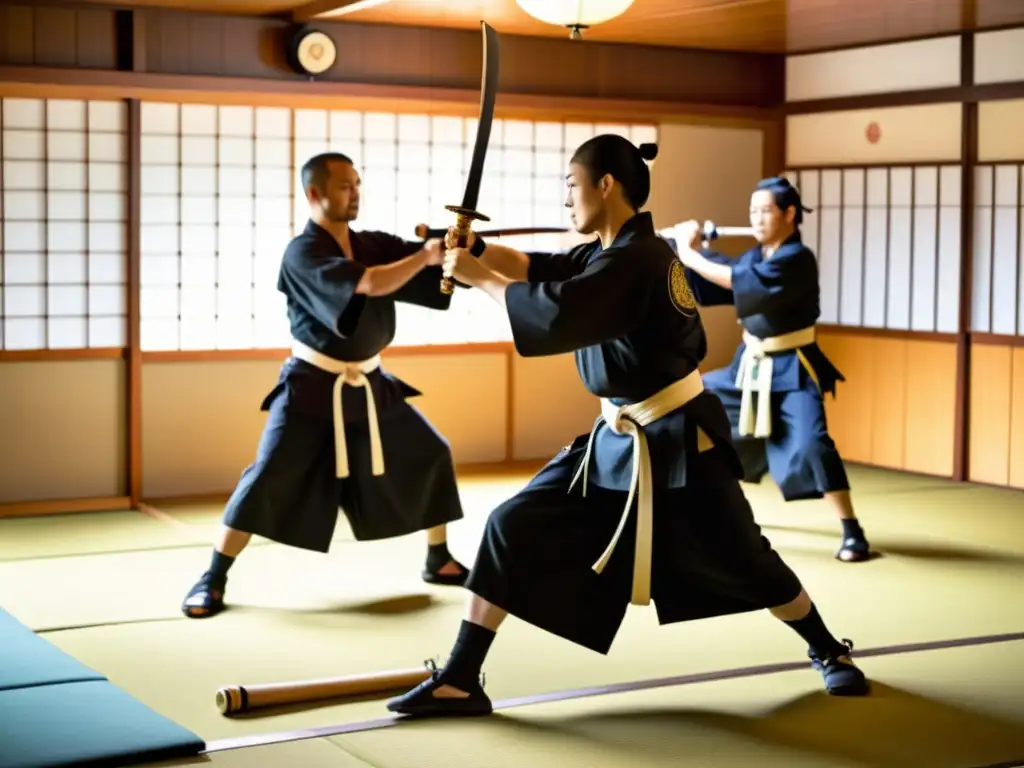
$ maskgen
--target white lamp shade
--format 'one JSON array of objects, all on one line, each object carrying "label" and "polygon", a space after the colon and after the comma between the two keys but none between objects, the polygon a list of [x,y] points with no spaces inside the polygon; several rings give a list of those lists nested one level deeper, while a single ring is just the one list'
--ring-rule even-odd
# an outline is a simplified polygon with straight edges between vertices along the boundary
[{"label": "white lamp shade", "polygon": [[633,0],[516,0],[517,4],[527,13],[540,21],[555,25],[564,26],[580,25],[591,26],[606,22],[622,14],[633,4]]}]

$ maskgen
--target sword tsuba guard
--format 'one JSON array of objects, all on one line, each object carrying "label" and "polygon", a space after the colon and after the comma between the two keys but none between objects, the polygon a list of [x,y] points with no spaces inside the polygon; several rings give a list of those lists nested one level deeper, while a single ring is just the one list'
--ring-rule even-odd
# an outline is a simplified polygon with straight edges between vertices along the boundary
[{"label": "sword tsuba guard", "polygon": [[[458,235],[455,247],[463,248],[467,247],[469,233],[472,231],[472,221],[490,221],[489,217],[475,210],[455,205],[447,205],[445,209],[457,214],[455,228]],[[454,280],[448,275],[442,277],[440,289],[442,294],[449,295],[454,292]]]}]

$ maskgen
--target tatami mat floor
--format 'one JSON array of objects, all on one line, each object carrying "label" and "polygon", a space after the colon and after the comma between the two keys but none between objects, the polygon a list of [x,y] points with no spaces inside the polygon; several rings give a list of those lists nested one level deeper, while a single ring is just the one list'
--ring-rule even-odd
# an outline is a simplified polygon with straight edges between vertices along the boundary
[{"label": "tatami mat floor", "polygon": [[[155,513],[108,513],[0,521],[0,605],[127,692],[211,742],[248,735],[357,723],[388,716],[381,701],[319,705],[225,719],[214,707],[214,691],[223,684],[273,682],[415,666],[447,654],[463,611],[464,592],[427,586],[418,579],[425,548],[423,536],[356,544],[342,524],[326,557],[259,541],[236,562],[229,584],[230,611],[210,621],[188,621],[177,608],[187,588],[206,565],[219,518],[219,505],[159,505]],[[1024,719],[1024,641],[866,658],[860,663],[878,683],[880,694],[853,703],[823,696],[819,676],[808,668],[768,675],[518,707],[484,720],[437,724],[418,723],[304,741],[213,753],[202,759],[219,765],[388,766],[625,765],[746,765],[756,760],[779,766],[985,766],[1023,758]],[[771,483],[745,488],[766,533],[807,585],[834,632],[868,648],[1024,631],[1024,494],[866,468],[850,467],[858,512],[881,558],[850,566],[833,560],[839,529],[823,502],[783,505]],[[510,619],[495,643],[486,668],[489,693],[496,701],[548,692],[766,664],[801,663],[805,650],[798,638],[765,613],[658,628],[652,610],[631,609],[612,653],[602,658]],[[451,528],[451,549],[469,565],[488,510],[523,484],[527,475],[467,476],[461,486],[469,518]]]},{"label": "tatami mat floor", "polygon": [[397,768],[515,768],[554,765],[567,768],[714,766],[771,766],[781,768],[856,768],[902,766],[909,768],[950,768],[1010,766],[1007,756],[1024,755],[1023,641],[989,646],[941,650],[872,659],[870,665],[876,681],[870,699],[836,699],[812,689],[803,673],[793,672],[526,706],[503,711],[485,720],[403,722],[394,727],[344,735],[217,752],[192,760],[161,763],[167,767],[211,764],[220,768],[269,768],[282,765]]}]

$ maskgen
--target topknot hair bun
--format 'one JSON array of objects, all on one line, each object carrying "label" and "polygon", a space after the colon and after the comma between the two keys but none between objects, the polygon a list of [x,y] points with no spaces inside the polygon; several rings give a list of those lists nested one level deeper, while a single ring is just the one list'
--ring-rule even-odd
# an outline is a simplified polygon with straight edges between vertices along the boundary
[{"label": "topknot hair bun", "polygon": [[654,143],[641,143],[638,148],[642,158],[646,161],[652,161],[657,157],[658,151],[658,145]]}]

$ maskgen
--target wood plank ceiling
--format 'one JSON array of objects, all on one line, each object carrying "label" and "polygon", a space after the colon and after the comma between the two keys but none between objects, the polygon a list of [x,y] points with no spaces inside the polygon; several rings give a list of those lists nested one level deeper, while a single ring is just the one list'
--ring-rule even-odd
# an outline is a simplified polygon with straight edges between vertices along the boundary
[{"label": "wood plank ceiling", "polygon": [[[584,32],[584,40],[692,48],[779,53],[857,45],[952,33],[967,29],[1024,24],[1024,0],[637,0],[621,17]],[[536,21],[511,0],[381,0],[356,4],[360,7],[336,19],[362,23],[476,29],[483,18],[503,34],[567,38],[567,30]],[[348,4],[342,0],[128,0],[131,5],[250,15],[285,15],[315,12]],[[325,20],[336,16],[329,11],[318,16]]]}]

